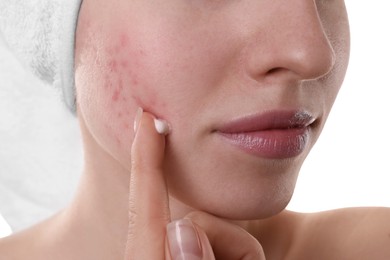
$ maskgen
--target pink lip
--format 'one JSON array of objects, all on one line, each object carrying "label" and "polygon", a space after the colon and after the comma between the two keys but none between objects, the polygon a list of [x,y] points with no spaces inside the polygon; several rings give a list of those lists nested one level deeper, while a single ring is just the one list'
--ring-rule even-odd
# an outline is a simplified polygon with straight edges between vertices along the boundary
[{"label": "pink lip", "polygon": [[225,140],[244,151],[257,156],[272,159],[283,159],[297,156],[303,152],[308,142],[310,131],[310,125],[314,122],[314,118],[310,113],[303,111],[273,111],[262,114],[258,114],[245,117],[234,120],[217,128],[216,132]]}]

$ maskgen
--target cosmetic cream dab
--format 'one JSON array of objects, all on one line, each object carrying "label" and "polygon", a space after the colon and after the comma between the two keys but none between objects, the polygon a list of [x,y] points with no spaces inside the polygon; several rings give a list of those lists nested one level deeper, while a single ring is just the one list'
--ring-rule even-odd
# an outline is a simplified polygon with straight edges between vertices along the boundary
[{"label": "cosmetic cream dab", "polygon": [[156,130],[159,134],[166,135],[168,135],[170,132],[170,125],[164,120],[158,119],[154,119],[154,122]]},{"label": "cosmetic cream dab", "polygon": [[[169,123],[164,120],[160,119],[154,119],[154,123],[156,131],[160,134],[164,135],[168,135],[171,131],[171,127],[170,127]],[[137,110],[134,122],[134,132],[136,132],[139,126],[139,123],[141,119],[143,113],[143,109],[142,108],[138,108],[138,110]]]}]

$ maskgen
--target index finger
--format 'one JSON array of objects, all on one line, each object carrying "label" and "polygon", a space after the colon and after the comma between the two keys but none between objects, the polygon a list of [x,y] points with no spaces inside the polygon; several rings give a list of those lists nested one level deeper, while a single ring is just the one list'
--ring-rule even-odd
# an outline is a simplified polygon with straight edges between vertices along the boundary
[{"label": "index finger", "polygon": [[157,132],[155,125],[155,118],[150,114],[139,110],[137,114],[140,117],[132,147],[131,154],[132,165],[131,170],[129,204],[129,221],[126,259],[164,259],[165,255],[164,249],[165,245],[166,226],[170,221],[170,214],[168,197],[168,193],[163,172],[163,162],[165,146],[165,136]]}]

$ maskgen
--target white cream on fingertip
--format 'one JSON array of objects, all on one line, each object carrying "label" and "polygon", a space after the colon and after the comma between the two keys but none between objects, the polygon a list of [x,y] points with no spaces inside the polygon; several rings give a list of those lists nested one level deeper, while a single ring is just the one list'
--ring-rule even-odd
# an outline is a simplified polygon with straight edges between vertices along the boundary
[{"label": "white cream on fingertip", "polygon": [[154,122],[156,130],[159,134],[165,135],[169,134],[171,130],[169,124],[164,120],[158,119],[154,119]]}]

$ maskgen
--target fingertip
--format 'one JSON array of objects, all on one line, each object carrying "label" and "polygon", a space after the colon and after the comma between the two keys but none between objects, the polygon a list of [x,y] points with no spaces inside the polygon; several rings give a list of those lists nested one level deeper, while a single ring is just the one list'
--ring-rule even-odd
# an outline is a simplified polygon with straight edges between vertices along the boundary
[{"label": "fingertip", "polygon": [[142,117],[143,119],[144,114],[153,118],[154,126],[155,129],[158,134],[164,135],[164,136],[169,134],[171,131],[171,126],[166,120],[160,119],[148,112],[144,112],[143,108],[139,107],[137,110],[135,118],[133,127],[134,129],[134,133],[136,134],[138,130],[141,123]]},{"label": "fingertip", "polygon": [[169,223],[167,226],[167,238],[171,257],[175,260],[178,259],[182,259],[201,260],[203,256],[201,242],[197,230],[194,225],[190,219],[181,219]]},{"label": "fingertip", "polygon": [[206,233],[200,226],[193,222],[193,224],[197,232],[200,245],[201,245],[202,251],[202,259],[206,260],[214,260],[215,258],[215,256],[212,248],[211,243]]},{"label": "fingertip", "polygon": [[211,244],[205,232],[198,225],[188,218],[182,219],[170,222],[167,226],[167,245],[169,253],[170,258],[174,260],[178,259],[193,260],[199,260],[204,259],[211,260],[215,259],[215,258]]},{"label": "fingertip", "polygon": [[158,119],[152,114],[148,112],[145,112],[142,108],[138,108],[135,118],[134,123],[134,128],[135,134],[132,146],[131,154],[131,158],[133,166],[138,166],[142,165],[142,169],[159,169],[162,167],[165,148],[165,136],[169,133],[170,129],[169,124],[164,120]]}]

